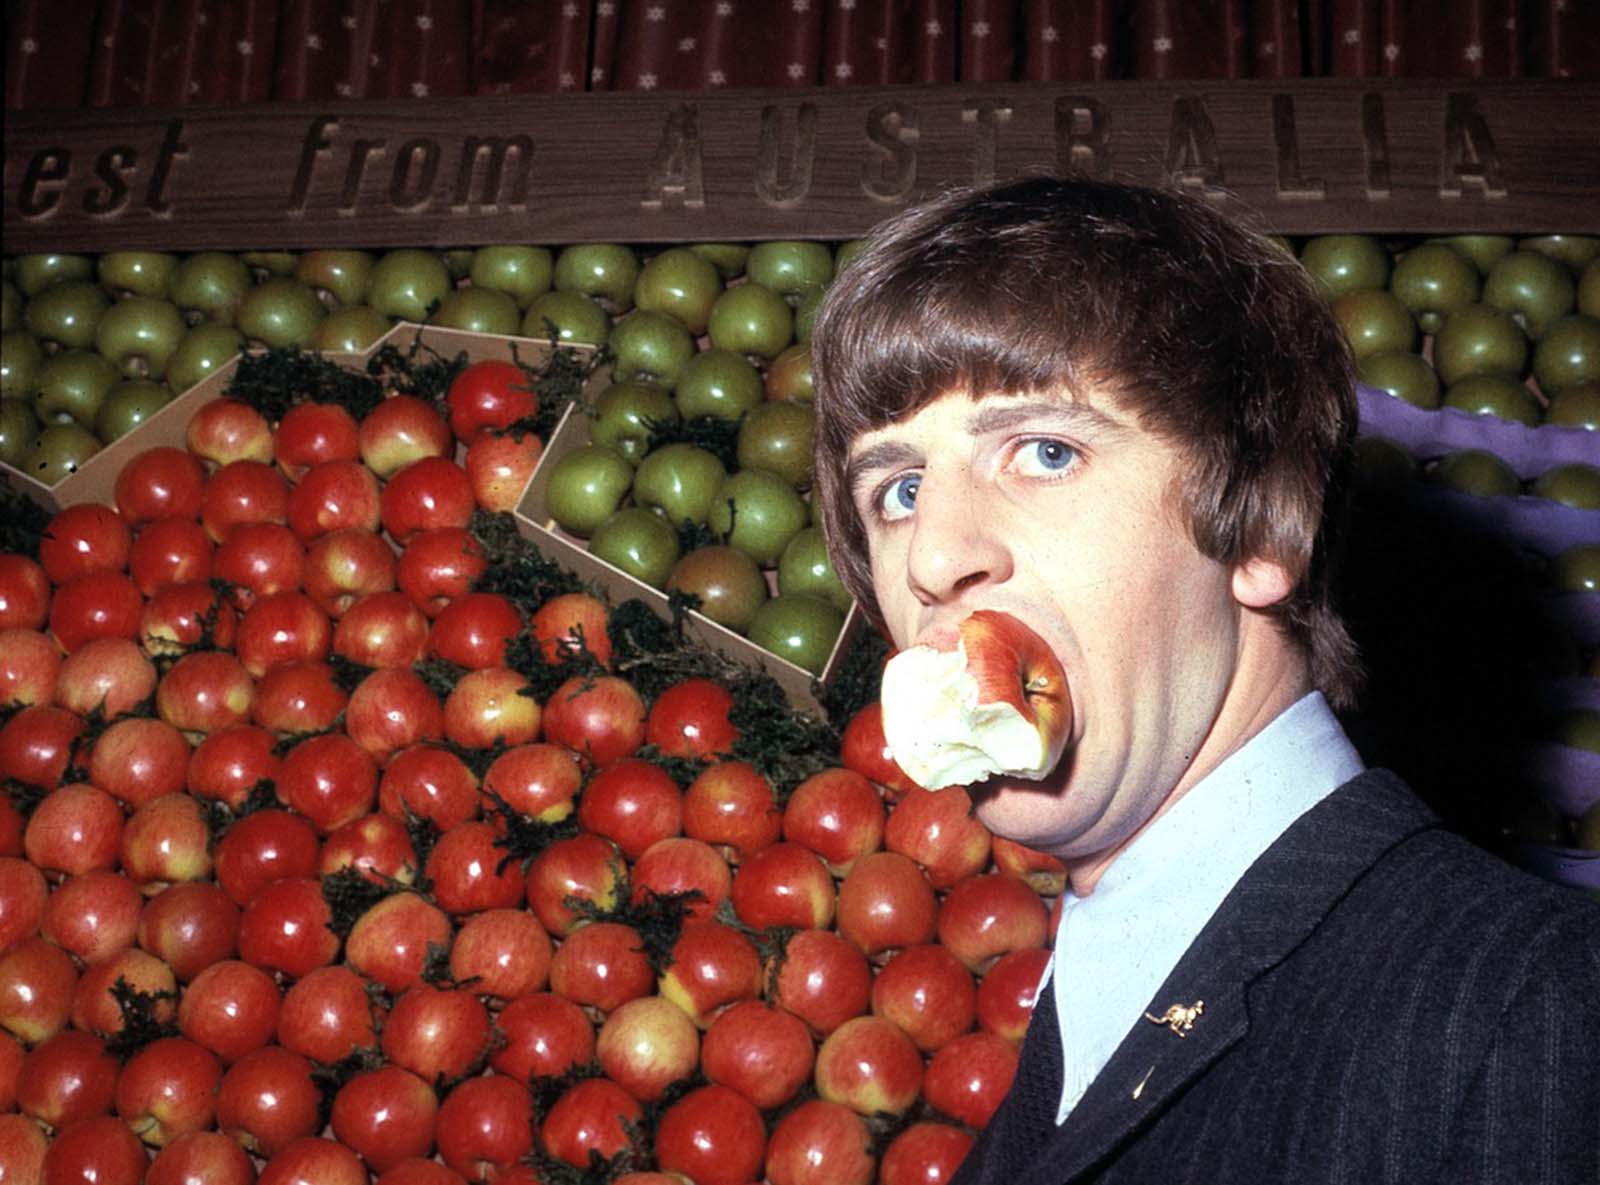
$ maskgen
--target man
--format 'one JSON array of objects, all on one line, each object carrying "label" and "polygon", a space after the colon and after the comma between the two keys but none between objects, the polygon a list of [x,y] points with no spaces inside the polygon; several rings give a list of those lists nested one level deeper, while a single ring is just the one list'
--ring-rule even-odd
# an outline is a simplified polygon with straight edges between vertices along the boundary
[{"label": "man", "polygon": [[1600,1182],[1600,909],[1583,896],[1527,877],[1453,835],[1390,773],[1366,770],[1332,712],[1355,701],[1360,664],[1329,592],[1355,415],[1353,368],[1340,332],[1295,260],[1194,198],[1087,181],[1030,180],[948,196],[889,220],[834,282],[813,333],[818,419],[817,491],[840,576],[901,647],[945,637],[974,609],[1003,610],[1032,628],[1062,660],[1074,709],[1066,756],[1040,781],[998,777],[971,789],[991,830],[1061,857],[1071,876],[1055,950],[1012,1090],[957,1176],[958,1185],[1078,1182],[1561,1182]]}]

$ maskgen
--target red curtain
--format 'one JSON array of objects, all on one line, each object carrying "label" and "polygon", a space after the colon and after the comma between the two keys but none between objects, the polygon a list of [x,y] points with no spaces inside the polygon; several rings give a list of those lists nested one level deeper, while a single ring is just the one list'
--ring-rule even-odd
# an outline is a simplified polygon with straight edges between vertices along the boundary
[{"label": "red curtain", "polygon": [[684,90],[973,82],[1334,76],[1487,78],[1600,76],[1600,3],[1565,0],[97,0],[8,0],[5,99],[7,109],[407,97],[634,89]]}]

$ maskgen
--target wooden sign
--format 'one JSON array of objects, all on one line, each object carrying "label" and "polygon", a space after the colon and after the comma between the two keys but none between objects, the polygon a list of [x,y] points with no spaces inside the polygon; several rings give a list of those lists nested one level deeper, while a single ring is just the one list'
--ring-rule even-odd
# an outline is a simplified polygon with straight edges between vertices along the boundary
[{"label": "wooden sign", "polygon": [[1065,170],[1186,189],[1253,210],[1282,232],[1600,232],[1600,84],[1584,82],[1386,82],[1346,79],[1285,82],[966,85],[769,92],[630,93],[316,105],[274,104],[10,115],[5,130],[4,251],[318,247],[851,237],[923,194],[1032,172]]}]

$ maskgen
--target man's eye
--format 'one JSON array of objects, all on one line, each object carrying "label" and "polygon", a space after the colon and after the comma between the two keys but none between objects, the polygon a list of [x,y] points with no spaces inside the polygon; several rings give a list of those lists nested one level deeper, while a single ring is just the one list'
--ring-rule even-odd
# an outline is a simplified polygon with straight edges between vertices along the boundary
[{"label": "man's eye", "polygon": [[1058,474],[1070,468],[1080,456],[1077,450],[1062,440],[1047,438],[1024,442],[1017,450],[1015,463],[1019,471],[1028,476],[1034,476]]},{"label": "man's eye", "polygon": [[894,480],[884,487],[880,495],[880,512],[885,519],[891,520],[907,517],[913,512],[921,480],[919,475],[908,475]]}]

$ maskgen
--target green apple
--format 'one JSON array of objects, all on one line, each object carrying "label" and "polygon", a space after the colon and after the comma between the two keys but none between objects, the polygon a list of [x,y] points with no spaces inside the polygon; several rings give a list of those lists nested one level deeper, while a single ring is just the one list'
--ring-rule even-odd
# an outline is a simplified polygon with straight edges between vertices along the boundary
[{"label": "green apple", "polygon": [[600,445],[588,445],[576,449],[560,458],[551,469],[546,498],[546,513],[565,531],[586,538],[619,508],[633,481],[633,466],[617,453]]},{"label": "green apple", "polygon": [[82,464],[101,449],[101,441],[90,431],[78,423],[45,426],[32,443],[23,458],[22,471],[49,487],[74,474]]},{"label": "green apple", "polygon": [[1561,743],[1570,747],[1583,749],[1592,752],[1600,753],[1600,711],[1580,708],[1562,714],[1557,720],[1553,738]]},{"label": "green apple", "polygon": [[795,304],[806,293],[824,288],[832,279],[834,272],[833,257],[826,245],[815,241],[776,240],[758,243],[753,246],[746,263],[746,273],[750,280],[763,285]]},{"label": "green apple", "polygon": [[548,248],[540,246],[504,244],[481,246],[475,253],[470,274],[473,286],[501,291],[512,297],[520,310],[526,310],[535,298],[550,290],[553,280],[553,254]]},{"label": "green apple", "polygon": [[1418,476],[1418,465],[1408,450],[1396,441],[1381,436],[1359,435],[1353,445],[1353,481],[1358,498],[1382,503],[1404,493]]},{"label": "green apple", "polygon": [[96,350],[64,350],[48,359],[41,370],[38,390],[33,402],[33,412],[43,424],[76,422],[92,430],[105,398],[123,377],[117,366]]},{"label": "green apple", "polygon": [[1456,311],[1446,318],[1433,343],[1433,363],[1440,378],[1447,388],[1468,375],[1482,373],[1522,374],[1527,363],[1528,343],[1522,331],[1509,314],[1480,302]]},{"label": "green apple", "polygon": [[32,408],[26,400],[15,398],[0,399],[0,462],[18,469],[22,468],[28,450],[42,427]]},{"label": "green apple", "polygon": [[522,318],[514,298],[507,293],[487,288],[470,286],[451,290],[428,318],[428,324],[474,332],[511,336],[518,332]]},{"label": "green apple", "polygon": [[1358,375],[1361,382],[1381,389],[1418,407],[1429,410],[1437,408],[1440,403],[1440,385],[1434,370],[1422,356],[1408,351],[1390,351],[1371,354],[1361,359],[1358,365]]},{"label": "green apple", "polygon": [[666,585],[667,590],[691,593],[699,598],[698,612],[715,622],[739,633],[747,632],[756,611],[769,595],[766,581],[756,563],[742,552],[726,545],[710,545],[698,548],[682,556],[674,566]]},{"label": "green apple", "polygon": [[423,324],[434,305],[443,300],[453,287],[449,269],[436,252],[417,248],[398,248],[386,252],[374,265],[369,279],[367,303],[384,316]]},{"label": "green apple", "polygon": [[205,324],[190,328],[169,361],[165,374],[166,383],[175,393],[183,393],[224,366],[242,351],[244,344],[243,336],[233,325]]},{"label": "green apple", "polygon": [[1551,324],[1535,347],[1533,359],[1533,374],[1542,391],[1549,396],[1574,386],[1600,381],[1600,320],[1578,314],[1570,314]]},{"label": "green apple", "polygon": [[97,266],[97,274],[101,286],[114,296],[135,295],[158,299],[168,299],[170,284],[179,262],[177,256],[166,252],[148,251],[113,251],[100,256]]},{"label": "green apple", "polygon": [[1549,499],[1577,509],[1591,510],[1600,509],[1600,468],[1579,462],[1568,462],[1544,470],[1529,487],[1529,492],[1536,496]]},{"label": "green apple", "polygon": [[1577,296],[1577,311],[1586,316],[1600,318],[1600,259],[1587,265],[1583,270],[1578,283]]},{"label": "green apple", "polygon": [[1600,238],[1586,235],[1550,234],[1523,239],[1518,244],[1519,249],[1526,249],[1545,254],[1562,263],[1576,273],[1600,256]]},{"label": "green apple", "polygon": [[613,373],[618,379],[642,378],[672,389],[696,351],[695,343],[685,326],[669,314],[639,309],[621,319],[611,329],[608,344],[614,358]]},{"label": "green apple", "polygon": [[784,478],[762,470],[746,469],[733,474],[723,483],[710,509],[707,525],[725,542],[743,551],[763,567],[774,567],[791,538],[809,522],[807,504]]},{"label": "green apple", "polygon": [[1600,431],[1600,382],[1587,382],[1568,387],[1550,396],[1546,414],[1546,423],[1557,426],[1581,428],[1593,431]]},{"label": "green apple", "polygon": [[95,433],[104,442],[109,444],[139,426],[172,400],[174,394],[165,384],[149,379],[126,379],[115,386],[107,394],[96,417]]},{"label": "green apple", "polygon": [[1313,237],[1302,246],[1300,258],[1302,265],[1310,272],[1318,288],[1329,302],[1351,292],[1367,289],[1383,289],[1390,275],[1390,257],[1378,240],[1368,235],[1339,234]]},{"label": "green apple", "polygon": [[1509,254],[1496,263],[1487,275],[1483,288],[1483,302],[1511,314],[1532,340],[1537,341],[1556,320],[1572,311],[1575,305],[1576,286],[1568,269],[1553,258],[1530,250],[1518,250]]},{"label": "green apple", "polygon": [[356,305],[333,310],[319,322],[313,336],[313,348],[323,352],[363,353],[393,327],[392,321],[367,305]]},{"label": "green apple", "polygon": [[596,527],[590,539],[589,548],[591,554],[617,567],[632,577],[658,589],[664,588],[679,555],[678,533],[663,517],[641,507],[628,507],[617,511]]},{"label": "green apple", "polygon": [[670,315],[683,324],[690,333],[697,336],[705,333],[713,305],[723,289],[721,278],[712,263],[687,247],[671,247],[653,256],[640,271],[635,287],[634,300],[639,309]]},{"label": "green apple", "polygon": [[52,284],[68,279],[95,280],[95,262],[93,258],[83,255],[52,253],[37,253],[17,256],[14,281],[23,294],[31,298]]},{"label": "green apple", "polygon": [[1515,496],[1521,492],[1521,483],[1509,465],[1494,453],[1483,449],[1463,449],[1448,454],[1440,459],[1430,475],[1433,481],[1459,491],[1479,496]]},{"label": "green apple", "polygon": [[1576,592],[1593,593],[1600,592],[1600,544],[1581,544],[1570,548],[1557,555],[1552,562],[1550,573],[1554,588],[1561,593]]},{"label": "green apple", "polygon": [[822,301],[826,295],[826,289],[816,289],[803,294],[796,305],[794,329],[795,338],[798,343],[809,344],[811,338],[816,317]]},{"label": "green apple", "polygon": [[475,254],[475,248],[444,248],[439,253],[453,282],[466,279],[470,274]]},{"label": "green apple", "polygon": [[9,278],[0,282],[0,332],[8,332],[22,327],[25,301],[19,288]]},{"label": "green apple", "polygon": [[290,251],[266,251],[242,251],[238,257],[261,278],[273,276],[293,277],[298,261],[298,253]]},{"label": "green apple", "polygon": [[274,276],[252,289],[241,303],[237,315],[237,328],[246,338],[273,348],[308,348],[313,342],[317,326],[326,314],[326,308],[308,285],[292,277]]},{"label": "green apple", "polygon": [[221,252],[199,252],[186,257],[175,269],[169,289],[169,299],[194,320],[229,325],[234,324],[239,306],[254,284],[254,279],[248,266],[237,255]]},{"label": "green apple", "polygon": [[0,397],[32,399],[37,390],[45,355],[37,339],[23,328],[0,334]]},{"label": "green apple", "polygon": [[681,442],[666,445],[651,452],[640,461],[633,478],[632,489],[633,501],[642,506],[658,510],[672,526],[677,527],[686,522],[698,526],[706,523],[712,505],[727,477],[726,469],[716,455],[704,449]]},{"label": "green apple", "polygon": [[658,426],[667,426],[679,422],[678,408],[671,394],[659,385],[639,380],[629,380],[611,385],[597,397],[590,432],[591,443],[610,447],[636,465],[645,455],[650,437]]},{"label": "green apple", "polygon": [[690,250],[714,265],[723,281],[728,281],[741,276],[744,272],[750,249],[747,245],[733,243],[699,243],[690,245]]},{"label": "green apple", "polygon": [[741,354],[715,347],[698,353],[687,362],[678,378],[674,398],[679,413],[685,421],[705,415],[736,422],[764,400],[763,382],[759,371]]},{"label": "green apple", "polygon": [[708,331],[713,346],[737,353],[768,359],[774,358],[793,341],[793,312],[781,295],[758,283],[746,282],[728,289],[717,299],[710,316]]},{"label": "green apple", "polygon": [[1331,311],[1343,330],[1357,360],[1376,353],[1411,350],[1416,340],[1416,326],[1408,309],[1398,298],[1388,291],[1379,289],[1366,289],[1345,294],[1332,301]]},{"label": "green apple", "polygon": [[[864,238],[857,238],[840,243],[835,251],[834,268],[834,274],[838,275],[868,244],[868,240]],[[1288,244],[1280,239],[1280,242],[1288,254],[1294,253],[1288,248]]]},{"label": "green apple", "polygon": [[554,267],[554,286],[559,291],[582,294],[598,301],[611,312],[621,314],[632,307],[634,290],[639,274],[639,264],[632,249],[624,245],[612,243],[585,243],[568,246],[557,256]]},{"label": "green apple", "polygon": [[36,295],[28,302],[24,315],[24,322],[28,330],[41,340],[54,342],[66,348],[88,348],[94,345],[98,323],[111,302],[99,285],[83,280],[67,280],[53,285]]},{"label": "green apple", "polygon": [[814,674],[821,674],[842,629],[844,616],[840,610],[822,598],[803,594],[781,594],[763,603],[756,611],[748,631],[748,638],[760,647]]},{"label": "green apple", "polygon": [[300,256],[296,264],[295,277],[336,308],[360,305],[366,301],[375,261],[371,252],[353,249],[320,249],[308,251]]},{"label": "green apple", "polygon": [[739,467],[773,471],[797,489],[809,488],[812,480],[816,414],[811,404],[797,402],[767,401],[752,408],[740,422],[736,455]]},{"label": "green apple", "polygon": [[1396,264],[1390,279],[1390,291],[1411,311],[1423,333],[1435,334],[1448,314],[1480,300],[1481,284],[1477,269],[1468,258],[1444,243],[1423,243],[1407,251]]},{"label": "green apple", "polygon": [[169,301],[137,296],[132,296],[113,303],[102,315],[97,326],[95,344],[98,350],[116,364],[124,375],[131,378],[162,374],[187,329],[181,313]]},{"label": "green apple", "polygon": [[1537,397],[1516,375],[1482,373],[1470,375],[1452,384],[1446,391],[1441,405],[1474,414],[1485,414],[1531,426],[1539,425],[1543,417],[1543,410]]},{"label": "green apple", "polygon": [[766,398],[770,400],[792,400],[810,403],[814,400],[814,381],[810,345],[805,342],[799,342],[783,350],[767,367],[764,382]]},{"label": "green apple", "polygon": [[852,598],[840,580],[828,554],[825,539],[819,527],[809,526],[796,533],[782,553],[777,568],[777,586],[780,594],[801,593],[821,597],[843,612],[851,608]]},{"label": "green apple", "polygon": [[1428,239],[1428,243],[1440,243],[1448,246],[1471,261],[1481,276],[1486,275],[1498,260],[1515,248],[1514,240],[1508,236],[1487,234],[1464,234]]},{"label": "green apple", "polygon": [[591,299],[579,293],[553,291],[542,294],[531,303],[524,317],[521,331],[524,336],[570,344],[605,345],[610,331],[610,320],[604,309]]}]

